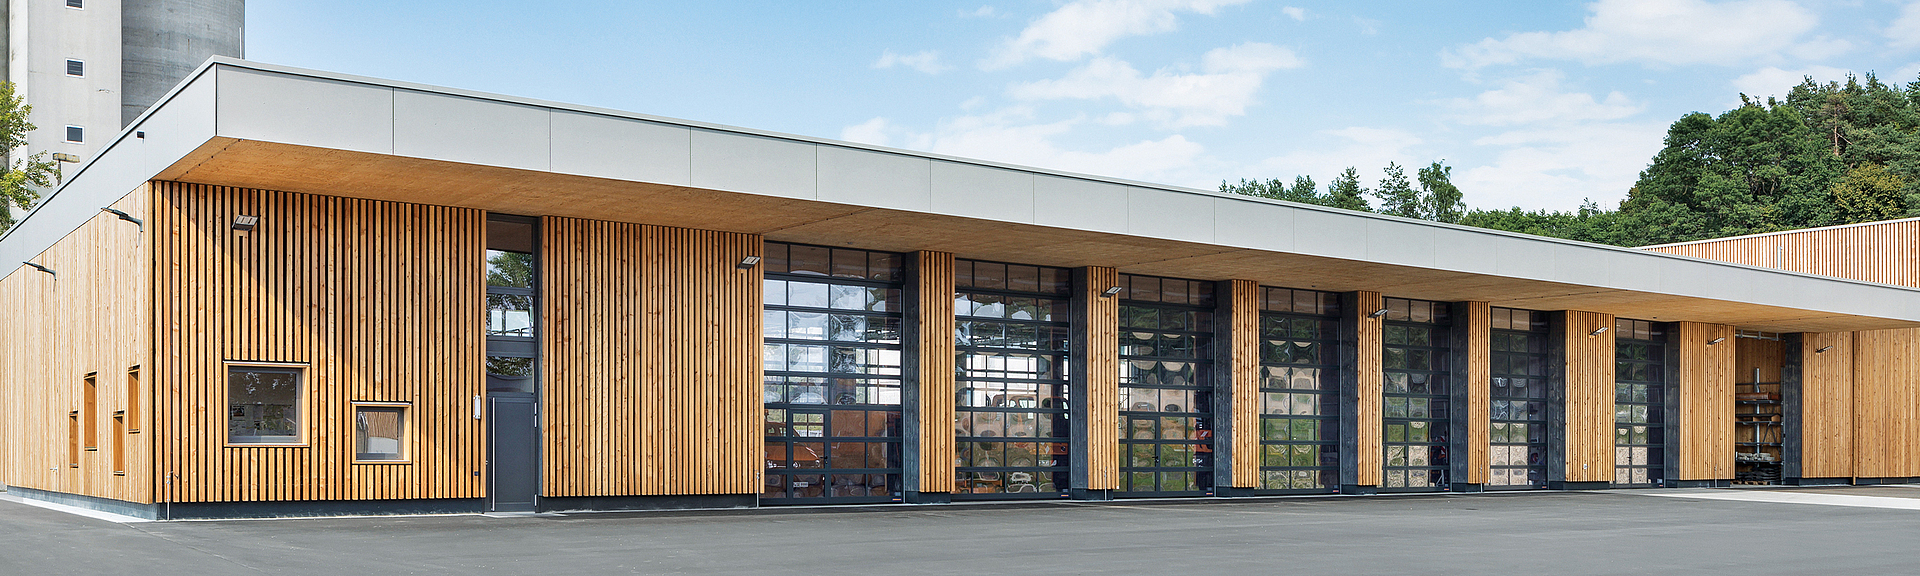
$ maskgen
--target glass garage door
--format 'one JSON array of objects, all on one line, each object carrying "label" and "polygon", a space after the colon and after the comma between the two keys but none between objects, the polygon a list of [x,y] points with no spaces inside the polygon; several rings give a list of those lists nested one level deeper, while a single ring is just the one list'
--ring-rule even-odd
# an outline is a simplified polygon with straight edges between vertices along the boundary
[{"label": "glass garage door", "polygon": [[1446,341],[1449,322],[1447,303],[1389,298],[1385,302],[1383,370],[1384,472],[1381,489],[1387,491],[1438,491],[1449,488],[1448,453],[1448,394],[1449,378]]},{"label": "glass garage door", "polygon": [[1548,327],[1545,313],[1517,309],[1493,308],[1491,312],[1490,393],[1490,453],[1491,475],[1486,485],[1488,489],[1512,489],[1541,488],[1546,486],[1546,380]]},{"label": "glass garage door", "polygon": [[1616,340],[1616,486],[1650,487],[1664,484],[1665,437],[1664,430],[1664,406],[1666,395],[1665,343],[1666,335],[1661,324],[1646,321],[1618,319],[1615,326]]},{"label": "glass garage door", "polygon": [[764,337],[765,479],[761,502],[769,504],[888,502],[901,498],[901,345],[902,259],[897,254],[779,243],[766,243],[763,322]]},{"label": "glass garage door", "polygon": [[999,498],[1058,498],[1070,488],[1071,429],[1068,419],[1068,345],[1071,340],[1071,282],[1068,269],[960,260],[956,262],[955,328],[957,381],[955,430],[956,440],[956,500]]},{"label": "glass garage door", "polygon": [[1260,403],[1260,493],[1320,493],[1338,491],[1338,421],[1337,334],[1340,308],[1337,294],[1305,290],[1263,287],[1261,291],[1260,333],[1262,373]]},{"label": "glass garage door", "polygon": [[1213,486],[1211,342],[1215,304],[1213,283],[1123,274],[1120,310],[1121,496],[1173,496],[1209,494]]}]

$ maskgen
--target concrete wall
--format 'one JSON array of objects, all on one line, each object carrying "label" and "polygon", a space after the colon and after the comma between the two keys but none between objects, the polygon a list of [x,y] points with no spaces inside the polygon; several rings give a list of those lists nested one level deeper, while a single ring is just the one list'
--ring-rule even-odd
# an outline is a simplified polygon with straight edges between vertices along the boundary
[{"label": "concrete wall", "polygon": [[241,0],[124,0],[121,15],[123,40],[121,80],[121,125],[129,124],[209,57],[218,55],[244,59],[245,1]]}]

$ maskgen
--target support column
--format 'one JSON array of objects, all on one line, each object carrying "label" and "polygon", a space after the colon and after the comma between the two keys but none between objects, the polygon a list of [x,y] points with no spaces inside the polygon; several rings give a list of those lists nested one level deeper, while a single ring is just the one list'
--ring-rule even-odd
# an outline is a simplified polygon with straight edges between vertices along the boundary
[{"label": "support column", "polygon": [[949,502],[954,488],[955,444],[954,419],[955,377],[954,254],[942,252],[921,251],[910,254],[908,260],[908,293],[904,299],[903,352],[903,460],[904,500],[913,503]]},{"label": "support column", "polygon": [[1454,479],[1451,489],[1456,492],[1479,492],[1488,480],[1490,473],[1490,307],[1488,302],[1457,302],[1450,305],[1454,322],[1448,337],[1450,374],[1449,447],[1450,476]]},{"label": "support column", "polygon": [[1609,487],[1614,478],[1615,442],[1615,335],[1610,333],[1615,325],[1615,316],[1575,310],[1549,313],[1548,436],[1548,487],[1554,489],[1597,489]]},{"label": "support column", "polygon": [[1341,294],[1342,318],[1339,327],[1340,444],[1339,448],[1341,492],[1348,494],[1376,494],[1382,478],[1383,454],[1383,423],[1382,419],[1383,385],[1382,357],[1383,353],[1383,318],[1373,314],[1384,308],[1384,299],[1379,292],[1360,291]]},{"label": "support column", "polygon": [[1119,275],[1115,269],[1106,267],[1081,267],[1073,270],[1074,293],[1070,371],[1071,420],[1073,428],[1071,495],[1074,499],[1108,500],[1119,484],[1119,351],[1118,347],[1119,309],[1118,298],[1104,293],[1111,287],[1119,287]]},{"label": "support column", "polygon": [[1736,354],[1735,331],[1733,326],[1679,321],[1669,331],[1670,373],[1678,376],[1670,381],[1673,393],[1667,427],[1668,483],[1675,486],[1723,484],[1734,479]]},{"label": "support column", "polygon": [[1783,454],[1783,481],[1788,484],[1809,485],[1849,485],[1854,477],[1853,408],[1853,332],[1787,334],[1786,362],[1781,379],[1786,436]]},{"label": "support column", "polygon": [[1213,399],[1214,431],[1215,495],[1220,496],[1250,496],[1258,485],[1260,453],[1259,414],[1260,343],[1259,332],[1260,319],[1258,282],[1249,280],[1220,281],[1216,287],[1215,344],[1213,351],[1214,394]]}]

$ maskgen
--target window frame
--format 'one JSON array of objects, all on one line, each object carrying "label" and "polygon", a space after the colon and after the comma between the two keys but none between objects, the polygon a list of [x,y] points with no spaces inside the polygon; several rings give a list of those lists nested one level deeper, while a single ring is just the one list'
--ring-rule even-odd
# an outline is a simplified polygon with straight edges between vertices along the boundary
[{"label": "window frame", "polygon": [[[66,58],[64,72],[66,77],[81,78],[86,78],[85,67],[85,61],[77,58]],[[76,64],[79,66],[79,73],[74,72]]]},{"label": "window frame", "polygon": [[[412,403],[406,402],[378,401],[354,401],[350,403],[353,417],[354,436],[348,447],[352,452],[352,465],[412,465],[415,451],[413,426],[409,422],[412,411]],[[362,409],[396,409],[400,412],[399,449],[400,458],[391,460],[364,459],[358,448],[360,443],[359,416]]]},{"label": "window frame", "polygon": [[293,373],[296,377],[295,396],[295,412],[296,416],[294,441],[260,442],[234,441],[229,422],[223,440],[223,448],[273,447],[310,447],[310,424],[313,420],[312,403],[308,397],[310,388],[306,375],[311,366],[306,363],[251,361],[226,361],[225,380],[221,387],[225,409],[230,412],[232,407],[231,380],[234,371],[245,369],[273,372]]},{"label": "window frame", "polygon": [[[63,142],[71,144],[85,144],[85,128],[81,126],[70,125],[66,125],[63,135]],[[76,140],[72,138],[76,133],[76,129],[80,138]]]},{"label": "window frame", "polygon": [[64,4],[66,8],[70,9],[81,10],[85,10],[84,0],[66,0]]}]

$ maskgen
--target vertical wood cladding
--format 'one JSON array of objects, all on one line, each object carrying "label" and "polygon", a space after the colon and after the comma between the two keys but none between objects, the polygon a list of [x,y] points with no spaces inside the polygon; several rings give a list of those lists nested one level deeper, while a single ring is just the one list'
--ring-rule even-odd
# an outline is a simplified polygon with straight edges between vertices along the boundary
[{"label": "vertical wood cladding", "polygon": [[1378,292],[1360,291],[1343,294],[1343,309],[1340,380],[1342,412],[1340,426],[1342,442],[1341,448],[1342,484],[1357,486],[1380,486],[1383,474],[1383,399],[1384,373],[1382,369],[1384,324],[1383,318],[1373,317],[1373,312],[1384,309],[1384,297]]},{"label": "vertical wood cladding", "polygon": [[952,253],[922,251],[910,255],[914,260],[913,296],[916,300],[909,312],[908,324],[914,327],[908,362],[914,366],[914,398],[916,402],[919,470],[917,492],[950,493],[955,487],[955,332],[955,259]]},{"label": "vertical wood cladding", "polygon": [[[1735,331],[1732,326],[1687,322],[1675,323],[1669,335],[1677,344],[1678,380],[1675,385],[1677,413],[1669,418],[1669,433],[1677,435],[1678,454],[1673,458],[1677,468],[1667,474],[1674,480],[1699,480],[1732,479],[1734,475],[1735,431],[1735,385],[1738,375]],[[1772,373],[1776,381],[1780,373],[1776,363]],[[1709,345],[1713,340],[1723,339],[1719,344]]]},{"label": "vertical wood cladding", "polygon": [[1227,358],[1216,358],[1215,368],[1226,377],[1217,384],[1229,388],[1225,396],[1229,403],[1226,410],[1216,409],[1215,414],[1228,414],[1230,446],[1225,447],[1231,464],[1231,476],[1226,479],[1229,487],[1254,488],[1260,486],[1260,331],[1260,288],[1257,282],[1248,280],[1232,280],[1221,284],[1226,289],[1222,299],[1226,314],[1217,316],[1216,322],[1227,326],[1227,339],[1216,339],[1224,347]]},{"label": "vertical wood cladding", "polygon": [[1464,366],[1466,435],[1466,473],[1460,481],[1473,484],[1486,484],[1491,473],[1490,448],[1490,402],[1491,308],[1488,302],[1464,302],[1465,314],[1457,319],[1461,327],[1454,330],[1464,330],[1464,351],[1466,359]]},{"label": "vertical wood cladding", "polygon": [[1920,416],[1920,394],[1915,393],[1920,382],[1920,328],[1855,332],[1853,397],[1854,477],[1871,478],[1907,477],[1920,475],[1920,423],[1914,419]]},{"label": "vertical wood cladding", "polygon": [[[80,494],[140,503],[153,502],[153,429],[148,413],[133,407],[152,405],[150,388],[131,390],[122,383],[130,369],[150,364],[151,309],[147,305],[150,292],[151,238],[137,225],[102,212],[31,260],[56,272],[57,277],[17,263],[6,265],[7,276],[0,280],[0,481],[11,486]],[[143,219],[148,213],[149,189],[144,186],[115,203],[112,207]],[[88,374],[96,374],[98,384],[93,411],[84,408],[83,382]],[[81,436],[90,428],[98,434],[95,450],[80,449]],[[116,412],[131,420],[116,426]],[[76,413],[87,421],[70,418]]]},{"label": "vertical wood cladding", "polygon": [[761,269],[740,269],[739,261],[763,253],[762,240],[753,235],[565,218],[542,219],[542,363],[543,496],[587,496],[757,493],[762,463],[760,327]]},{"label": "vertical wood cladding", "polygon": [[1907,286],[1920,286],[1920,252],[1914,249],[1914,238],[1920,238],[1920,220],[1909,219],[1849,226],[1805,230],[1649,248],[1654,251],[1764,267]]},{"label": "vertical wood cladding", "polygon": [[[481,421],[472,418],[472,398],[482,393],[483,213],[465,209],[156,181],[150,228],[155,232],[155,362],[142,376],[160,389],[154,406],[163,502],[467,498],[482,497],[483,442]],[[299,446],[226,445],[228,372],[231,363],[283,363],[301,368]],[[352,402],[405,403],[410,460],[398,463],[354,464]],[[232,225],[238,215],[259,216],[258,227],[242,236]]]},{"label": "vertical wood cladding", "polygon": [[1803,333],[1799,359],[1801,366],[1798,429],[1794,441],[1800,442],[1800,478],[1845,478],[1854,476],[1854,440],[1852,427],[1854,404],[1854,333]]},{"label": "vertical wood cladding", "polygon": [[1110,287],[1119,286],[1120,278],[1116,269],[1104,267],[1085,267],[1074,270],[1075,283],[1071,381],[1075,440],[1074,488],[1089,490],[1114,490],[1119,488],[1119,390],[1120,374],[1119,351],[1119,298],[1102,294]]},{"label": "vertical wood cladding", "polygon": [[1566,482],[1612,482],[1615,478],[1615,433],[1616,427],[1615,398],[1615,335],[1609,333],[1593,334],[1602,328],[1612,330],[1616,324],[1614,315],[1579,311],[1565,311],[1561,343],[1564,350],[1564,411],[1565,465],[1563,475]]}]

